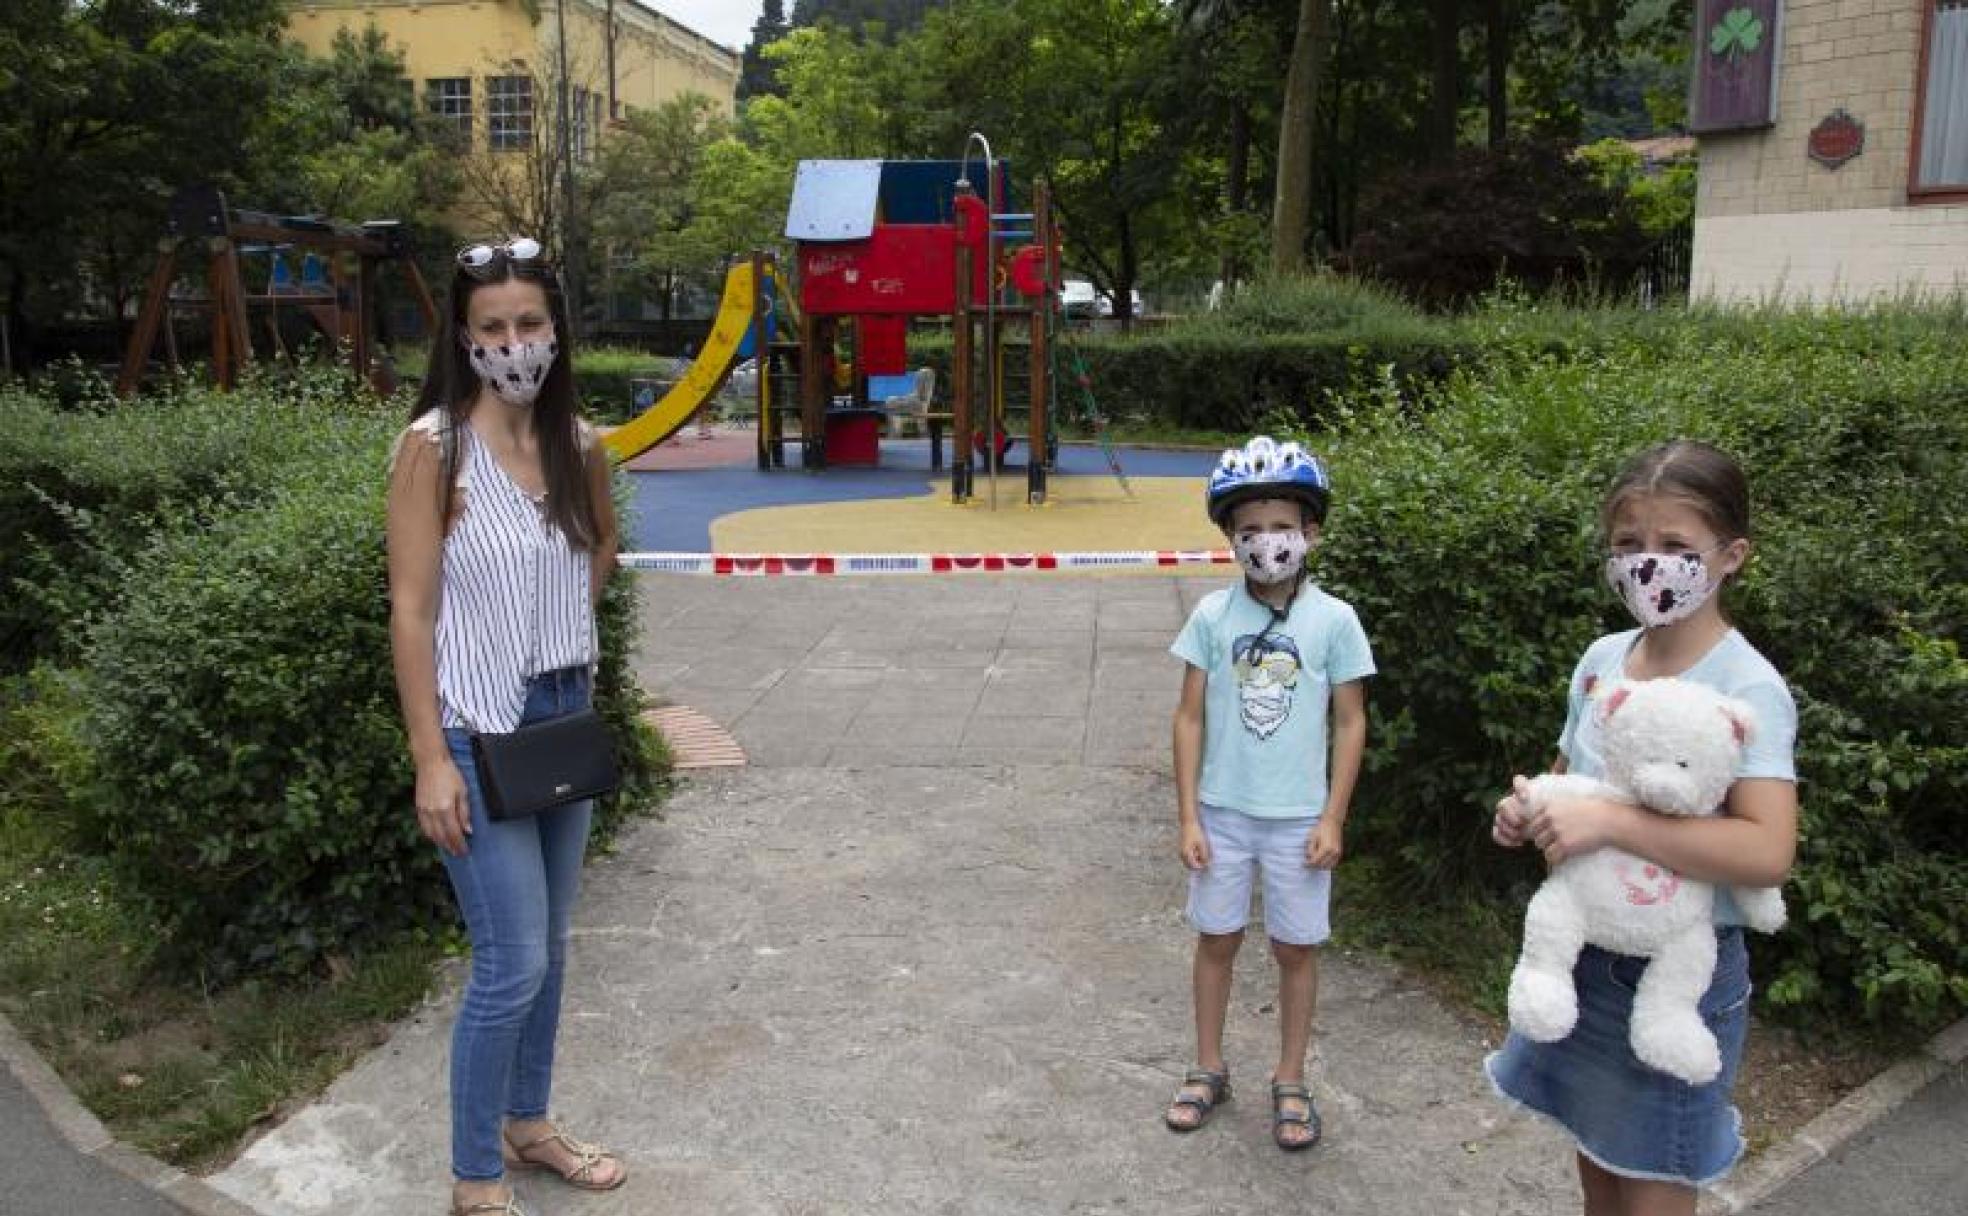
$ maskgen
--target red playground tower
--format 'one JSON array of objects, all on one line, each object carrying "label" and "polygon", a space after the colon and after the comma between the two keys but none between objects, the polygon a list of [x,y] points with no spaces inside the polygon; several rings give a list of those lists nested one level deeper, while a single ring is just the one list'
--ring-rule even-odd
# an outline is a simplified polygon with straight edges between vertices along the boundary
[{"label": "red playground tower", "polygon": [[829,445],[829,414],[835,397],[828,366],[843,322],[852,323],[853,404],[865,412],[882,399],[868,387],[908,373],[907,333],[911,317],[949,317],[954,325],[949,418],[953,435],[952,500],[960,504],[972,498],[974,457],[1000,457],[1010,438],[1005,433],[1004,336],[1011,327],[1025,326],[1030,334],[1027,500],[1043,503],[1049,459],[1049,354],[1052,292],[1058,281],[1059,246],[1044,181],[1035,184],[1032,212],[1011,212],[1008,165],[989,157],[967,161],[805,161],[799,165],[785,232],[795,244],[798,280],[802,458],[807,468],[872,457],[861,444]]}]

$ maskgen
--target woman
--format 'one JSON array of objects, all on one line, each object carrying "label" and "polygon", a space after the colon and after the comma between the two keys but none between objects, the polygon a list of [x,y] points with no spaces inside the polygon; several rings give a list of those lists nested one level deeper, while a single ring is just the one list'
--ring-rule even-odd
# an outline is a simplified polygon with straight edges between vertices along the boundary
[{"label": "woman", "polygon": [[500,733],[587,707],[598,650],[594,608],[618,551],[607,453],[576,411],[564,297],[538,241],[517,238],[462,249],[413,421],[397,442],[389,479],[388,538],[394,668],[415,770],[415,804],[420,829],[439,848],[473,944],[472,970],[453,1032],[451,1068],[453,1216],[522,1215],[504,1176],[508,1169],[547,1169],[581,1190],[611,1190],[627,1178],[619,1157],[561,1134],[546,1118],[569,928],[593,805],[579,802],[531,817],[494,822],[486,814],[469,743],[474,732]]}]

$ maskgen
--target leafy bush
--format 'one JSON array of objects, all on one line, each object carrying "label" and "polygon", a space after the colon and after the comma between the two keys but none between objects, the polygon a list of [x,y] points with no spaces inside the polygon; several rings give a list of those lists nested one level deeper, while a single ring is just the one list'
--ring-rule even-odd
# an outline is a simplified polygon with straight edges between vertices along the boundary
[{"label": "leafy bush", "polygon": [[0,386],[0,613],[0,671],[22,671],[38,658],[63,659],[74,639],[74,627],[105,607],[119,585],[119,566],[160,524],[193,527],[222,499],[246,500],[263,491],[275,472],[329,437],[355,406],[347,378],[332,370],[309,369],[280,383],[262,377],[230,397],[183,379],[157,398],[119,402],[100,379],[77,373],[65,408],[16,386]]},{"label": "leafy bush", "polygon": [[645,378],[667,381],[681,374],[673,369],[678,362],[667,357],[623,347],[584,347],[579,350],[575,365],[576,390],[584,409],[596,422],[609,425],[625,422],[639,412],[634,403],[633,379]]},{"label": "leafy bush", "polygon": [[1361,844],[1421,891],[1453,903],[1476,891],[1518,902],[1539,876],[1536,859],[1488,844],[1489,811],[1511,773],[1540,771],[1553,756],[1569,671],[1590,638],[1628,623],[1597,581],[1596,506],[1621,460],[1667,436],[1705,437],[1738,454],[1753,479],[1760,548],[1730,606],[1743,631],[1787,674],[1800,705],[1801,842],[1791,883],[1792,925],[1757,957],[1767,1001],[1802,1015],[1857,1016],[1896,1027],[1927,1026],[1968,1010],[1968,838],[1960,813],[1968,785],[1968,670],[1959,650],[1968,616],[1968,559],[1958,542],[1968,515],[1968,353],[1941,313],[1745,317],[1721,327],[1695,315],[1572,361],[1525,355],[1454,375],[1422,412],[1387,391],[1355,396],[1331,449],[1339,488],[1322,559],[1326,581],[1361,609],[1384,673],[1374,687],[1375,735],[1358,819]]},{"label": "leafy bush", "polygon": [[[371,414],[316,439],[305,457],[272,474],[258,503],[214,512],[204,528],[165,532],[130,560],[117,606],[89,628],[85,652],[89,715],[85,728],[97,780],[85,826],[91,843],[111,857],[123,884],[161,924],[170,956],[218,973],[302,969],[332,952],[379,944],[408,929],[450,922],[450,901],[435,852],[418,834],[411,811],[411,776],[391,674],[383,532],[383,477],[387,448],[402,419]],[[596,700],[618,735],[626,783],[600,816],[605,830],[650,796],[662,758],[642,725],[628,661],[634,619],[631,581],[623,575],[602,606],[604,649]]]},{"label": "leafy bush", "polygon": [[[1105,416],[1125,423],[1197,431],[1246,432],[1284,422],[1310,428],[1325,426],[1325,408],[1333,396],[1377,380],[1387,373],[1409,390],[1442,377],[1477,354],[1454,329],[1421,314],[1383,289],[1338,276],[1317,275],[1253,283],[1233,294],[1222,311],[1193,318],[1176,327],[1115,334],[1064,333],[1058,348],[1057,406],[1062,420],[1078,418],[1087,411],[1075,378],[1084,370],[1087,387]],[[947,387],[952,360],[948,338],[915,336],[911,342],[911,359],[935,367]],[[1021,347],[1006,356],[1011,363],[1025,358]]]}]

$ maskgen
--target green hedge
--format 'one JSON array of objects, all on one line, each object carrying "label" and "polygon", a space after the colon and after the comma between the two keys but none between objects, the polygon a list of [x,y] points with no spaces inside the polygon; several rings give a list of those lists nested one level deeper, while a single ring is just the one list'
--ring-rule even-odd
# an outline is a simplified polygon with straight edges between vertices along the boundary
[{"label": "green hedge", "polygon": [[194,527],[223,499],[248,499],[260,492],[276,470],[318,444],[330,441],[349,413],[348,382],[336,372],[313,369],[272,388],[271,381],[238,397],[225,395],[183,380],[158,397],[132,402],[117,401],[98,377],[80,372],[67,378],[63,406],[14,385],[0,386],[0,609],[0,671],[22,671],[38,659],[61,657],[74,639],[73,627],[104,608],[118,587],[118,565],[158,526]]},{"label": "green hedge", "polygon": [[1536,858],[1496,849],[1486,839],[1491,807],[1512,773],[1540,771],[1553,757],[1570,669],[1590,638],[1628,623],[1597,579],[1596,504],[1622,458],[1672,435],[1708,438],[1739,454],[1754,481],[1759,551],[1730,606],[1745,633],[1788,675],[1800,705],[1801,849],[1790,887],[1792,925],[1756,954],[1767,1000],[1805,1015],[1859,1016],[1895,1026],[1931,1026],[1968,1008],[1968,667],[1960,654],[1968,597],[1968,350],[1945,312],[1893,314],[1669,319],[1570,361],[1515,351],[1448,380],[1420,412],[1388,393],[1355,395],[1340,434],[1313,440],[1333,454],[1338,491],[1322,562],[1325,580],[1359,607],[1384,673],[1373,688],[1375,731],[1358,822],[1359,850],[1384,862],[1415,895],[1451,905],[1477,891],[1516,905],[1540,876]]},{"label": "green hedge", "polygon": [[668,382],[679,375],[682,362],[630,348],[614,347],[583,347],[578,354],[575,366],[576,389],[585,411],[598,423],[613,425],[626,422],[638,412],[634,407],[632,380],[645,378]]},{"label": "green hedge", "polygon": [[[21,614],[47,642],[25,654],[41,666],[5,685],[10,744],[0,750],[10,801],[65,820],[77,849],[109,858],[123,894],[157,920],[167,959],[206,975],[302,970],[330,954],[380,945],[404,931],[448,925],[453,915],[437,854],[415,831],[410,771],[390,667],[383,531],[384,468],[404,409],[288,380],[222,396],[189,389],[156,401],[65,411],[17,392],[3,399],[8,425],[0,449],[13,468],[34,471],[34,491],[8,484],[16,525],[0,552],[22,569],[43,615]],[[603,648],[596,703],[615,730],[627,781],[600,809],[603,840],[630,809],[650,803],[667,765],[633,683],[634,579],[615,577],[599,610]]]}]

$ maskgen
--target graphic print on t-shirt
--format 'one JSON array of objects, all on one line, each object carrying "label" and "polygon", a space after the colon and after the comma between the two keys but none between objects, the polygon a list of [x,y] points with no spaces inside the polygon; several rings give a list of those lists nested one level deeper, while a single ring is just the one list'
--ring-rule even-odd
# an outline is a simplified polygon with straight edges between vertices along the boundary
[{"label": "graphic print on t-shirt", "polygon": [[1301,666],[1299,651],[1289,636],[1272,635],[1267,632],[1240,636],[1234,642],[1232,652],[1238,690],[1241,720],[1245,728],[1261,740],[1270,738],[1290,715]]}]

